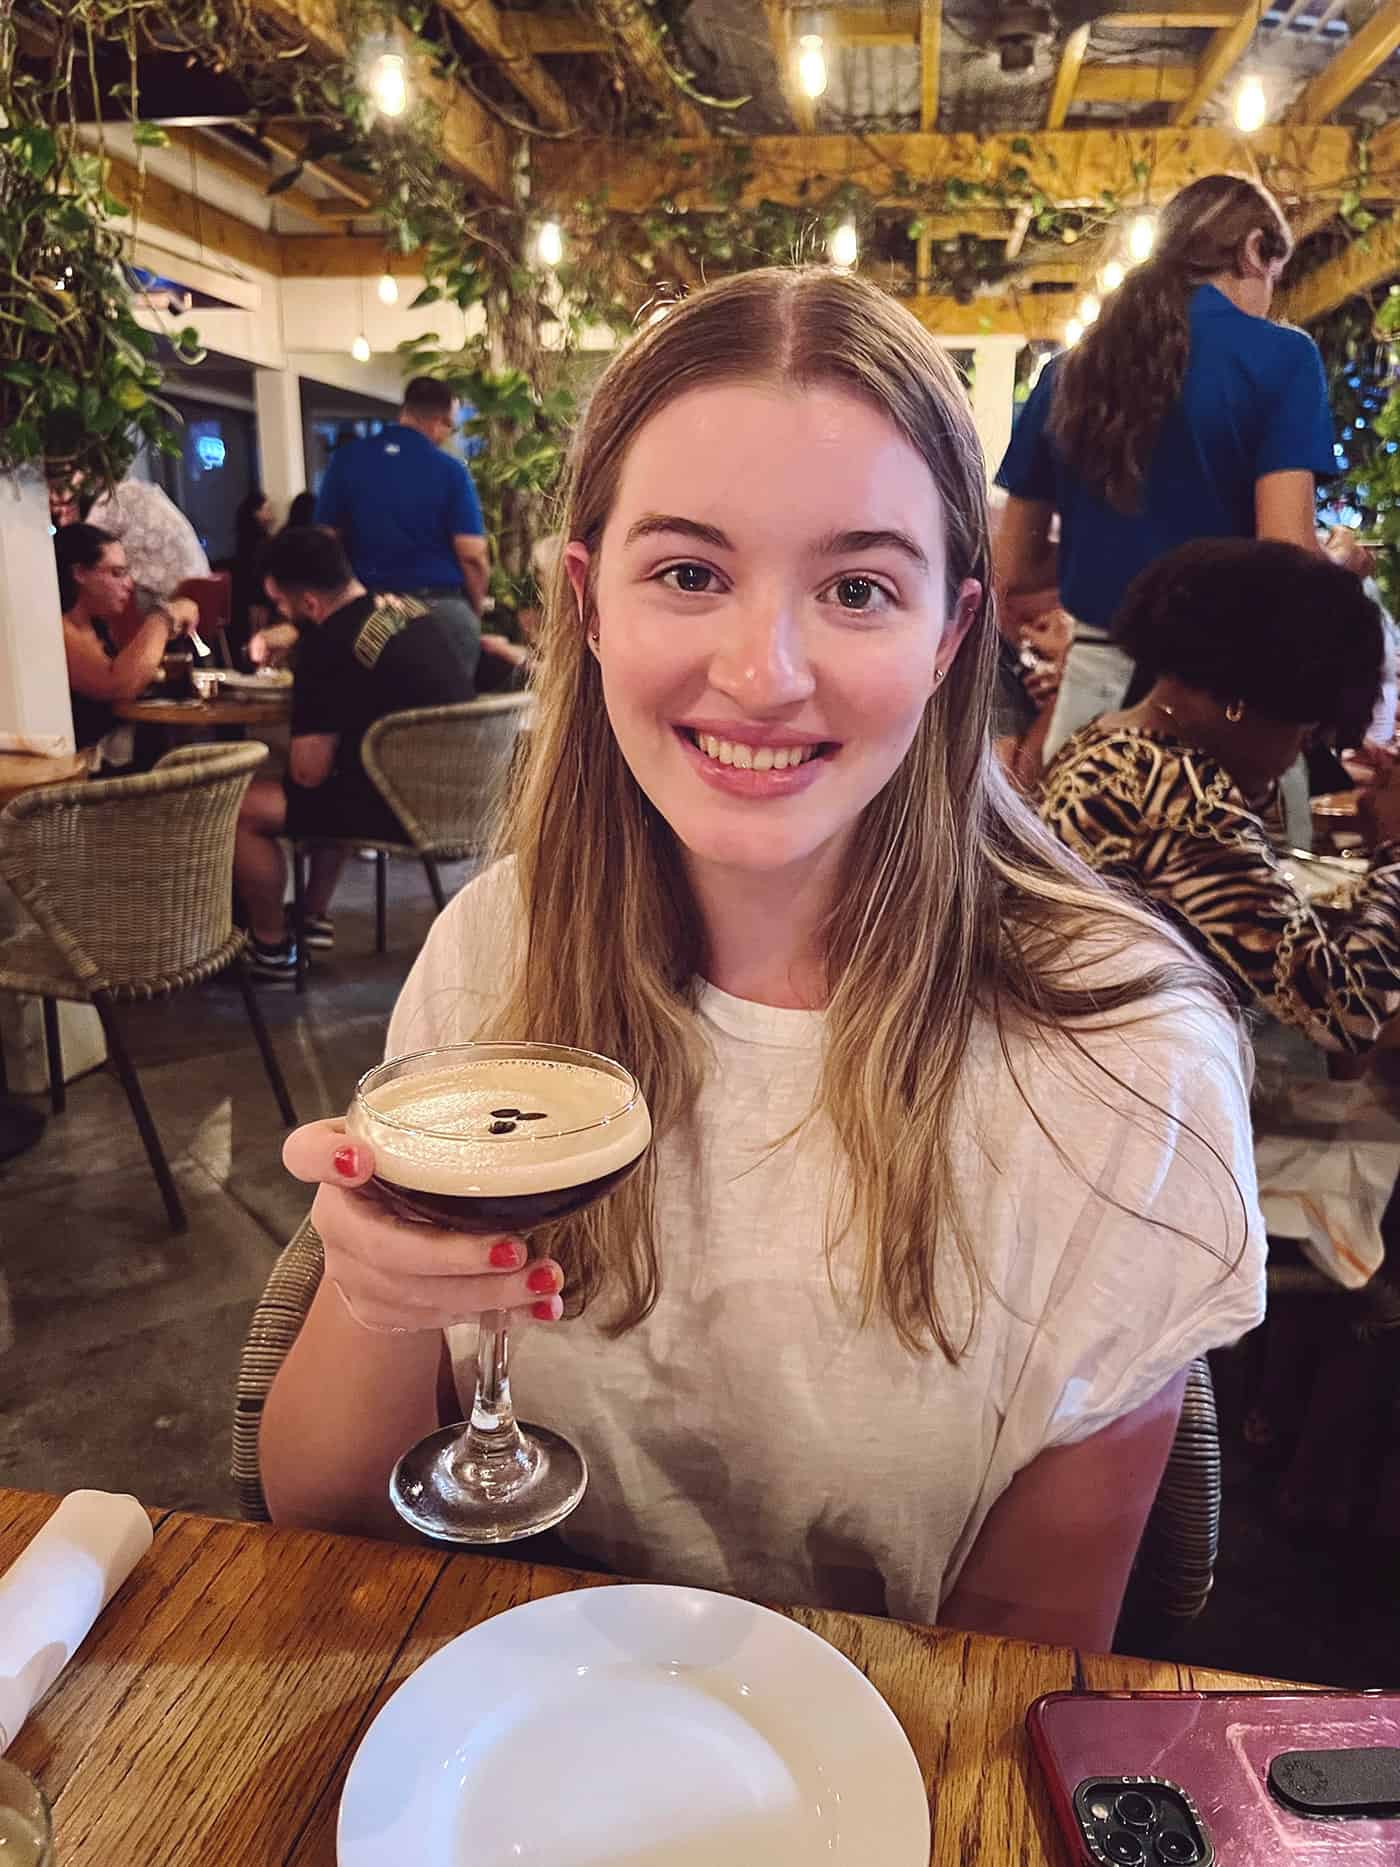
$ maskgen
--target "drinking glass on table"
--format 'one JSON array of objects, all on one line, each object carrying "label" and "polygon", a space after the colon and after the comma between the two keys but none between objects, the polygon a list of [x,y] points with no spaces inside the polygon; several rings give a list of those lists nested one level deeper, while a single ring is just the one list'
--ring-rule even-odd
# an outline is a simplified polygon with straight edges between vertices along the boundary
[{"label": "drinking glass on table", "polygon": [[[612,1191],[639,1166],[652,1137],[648,1108],[634,1079],[623,1066],[586,1050],[518,1041],[445,1046],[391,1060],[367,1073],[358,1084],[346,1126],[374,1150],[374,1185],[402,1212],[420,1221],[480,1236],[517,1233],[576,1212]],[[577,1506],[587,1485],[587,1462],[571,1441],[546,1428],[516,1422],[510,1395],[508,1315],[497,1309],[480,1316],[476,1388],[470,1420],[430,1435],[399,1458],[390,1479],[390,1498],[401,1517],[426,1535],[463,1543],[505,1543],[555,1526]]]},{"label": "drinking glass on table", "polygon": [[55,1867],[49,1805],[38,1787],[22,1770],[0,1757],[0,1862],[5,1867]]}]

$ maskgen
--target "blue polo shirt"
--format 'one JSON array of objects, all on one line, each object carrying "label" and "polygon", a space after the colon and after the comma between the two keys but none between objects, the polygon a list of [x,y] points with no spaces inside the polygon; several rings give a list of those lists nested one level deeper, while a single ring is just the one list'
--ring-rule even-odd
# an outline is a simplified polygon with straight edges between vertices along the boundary
[{"label": "blue polo shirt", "polygon": [[452,545],[454,535],[485,535],[481,508],[471,476],[463,463],[438,448],[420,431],[395,423],[374,436],[345,443],[332,456],[317,500],[316,522],[335,527],[345,537],[356,575],[372,591],[395,592],[462,587],[462,572]]},{"label": "blue polo shirt", "polygon": [[[996,481],[1014,496],[1053,504],[1060,516],[1060,598],[1065,608],[1089,631],[1105,633],[1132,578],[1161,555],[1195,538],[1255,536],[1255,483],[1275,471],[1306,470],[1323,479],[1336,473],[1332,421],[1321,354],[1305,332],[1244,313],[1214,286],[1201,285],[1191,297],[1188,365],[1181,395],[1163,422],[1148,470],[1141,512],[1129,515],[1115,510],[1068,468],[1047,430],[1059,359],[1046,366],[1019,418]],[[1121,393],[1131,398],[1134,385],[1125,380]]]}]

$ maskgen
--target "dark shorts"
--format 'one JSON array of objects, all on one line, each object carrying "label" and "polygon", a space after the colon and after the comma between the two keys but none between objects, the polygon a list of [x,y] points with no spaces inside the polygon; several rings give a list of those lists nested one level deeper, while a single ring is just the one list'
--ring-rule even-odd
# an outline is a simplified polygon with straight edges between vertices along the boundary
[{"label": "dark shorts", "polygon": [[408,842],[407,834],[369,780],[358,781],[333,777],[314,789],[300,786],[287,777],[283,781],[286,804],[286,834],[297,839],[338,838],[362,838],[367,841]]}]

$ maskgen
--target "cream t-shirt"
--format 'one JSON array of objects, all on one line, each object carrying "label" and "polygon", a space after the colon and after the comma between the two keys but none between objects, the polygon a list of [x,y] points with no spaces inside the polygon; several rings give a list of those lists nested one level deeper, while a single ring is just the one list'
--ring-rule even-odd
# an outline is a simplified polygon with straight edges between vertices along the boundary
[{"label": "cream t-shirt", "polygon": [[[584,1448],[591,1471],[588,1494],[561,1532],[572,1546],[622,1573],[776,1600],[934,1620],[989,1510],[1014,1476],[1046,1448],[1081,1440],[1148,1400],[1197,1354],[1235,1340],[1263,1316],[1264,1257],[1240,1039],[1228,1016],[1205,1003],[1171,1001],[1129,1029],[1085,1038],[1092,1063],[1061,1042],[1025,1041],[1013,1049],[1022,1088],[1051,1134],[1029,1115],[990,1030],[974,1038],[955,1156],[961,1199],[990,1289],[972,1345],[959,1365],[904,1350],[882,1319],[862,1329],[849,1303],[857,1241],[839,1251],[834,1293],[824,1250],[824,1217],[839,1162],[830,1129],[818,1119],[772,1150],[809,1109],[820,1061],[823,1015],[743,1001],[704,985],[698,1011],[713,1057],[691,1133],[658,1140],[657,1226],[663,1285],[653,1314],[618,1340],[606,1338],[594,1317],[517,1331],[512,1384],[519,1416],[558,1428]],[[477,1036],[502,993],[521,924],[513,865],[504,862],[478,876],[438,918],[403,990],[389,1030],[390,1055]],[[459,1387],[470,1398],[475,1330],[448,1332]],[[939,1287],[954,1315],[965,1300],[949,1255]]]}]

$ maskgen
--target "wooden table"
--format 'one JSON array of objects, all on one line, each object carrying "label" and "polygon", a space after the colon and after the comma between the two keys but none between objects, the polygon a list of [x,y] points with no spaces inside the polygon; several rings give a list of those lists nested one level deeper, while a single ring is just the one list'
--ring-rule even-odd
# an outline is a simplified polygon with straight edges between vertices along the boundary
[{"label": "wooden table", "polygon": [[[362,1733],[392,1690],[445,1641],[508,1607],[577,1588],[608,1584],[606,1578],[488,1558],[155,1512],[156,1541],[7,1755],[37,1778],[54,1804],[61,1867],[249,1862],[257,1867],[334,1867],[336,1814],[344,1777]],[[930,1788],[934,1867],[1067,1867],[1024,1736],[1024,1710],[1039,1694],[1053,1690],[1246,1688],[1265,1682],[1205,1670],[1032,1646],[836,1613],[796,1609],[791,1616],[845,1652],[881,1691],[904,1725]],[[0,1489],[0,1567],[9,1563],[55,1507],[56,1499]]]},{"label": "wooden table", "polygon": [[25,791],[38,787],[76,780],[86,776],[89,766],[89,754],[83,751],[56,755],[42,755],[26,753],[0,753],[0,808]]},{"label": "wooden table", "polygon": [[183,702],[159,699],[137,700],[118,704],[114,709],[117,718],[131,723],[194,730],[215,726],[240,725],[256,728],[289,723],[291,715],[291,688],[282,688],[269,695],[245,698],[237,695],[223,695],[213,701]]}]

